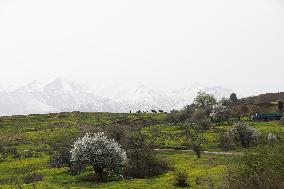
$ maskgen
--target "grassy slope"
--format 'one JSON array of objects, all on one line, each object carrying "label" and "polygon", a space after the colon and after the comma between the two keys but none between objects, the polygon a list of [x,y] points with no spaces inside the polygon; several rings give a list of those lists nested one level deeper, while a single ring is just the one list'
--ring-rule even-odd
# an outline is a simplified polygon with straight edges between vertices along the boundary
[{"label": "grassy slope", "polygon": [[[44,181],[40,182],[36,184],[37,188],[135,188],[174,188],[173,183],[174,173],[171,171],[163,175],[157,177],[146,179],[139,179],[120,181],[115,181],[106,183],[98,184],[86,180],[88,172],[78,176],[69,176],[65,168],[49,168],[47,164],[49,157],[48,153],[44,152],[44,149],[49,148],[49,144],[58,141],[63,136],[70,136],[80,131],[79,125],[88,125],[93,126],[110,124],[119,121],[128,121],[133,122],[136,120],[153,120],[158,123],[162,123],[164,116],[163,114],[120,114],[98,113],[67,113],[65,114],[25,116],[13,117],[4,117],[0,118],[0,139],[10,146],[15,146],[22,154],[24,150],[33,150],[36,157],[31,158],[17,159],[10,157],[4,160],[0,158],[0,188],[11,188],[10,184],[1,184],[1,180],[9,180],[13,176],[20,178],[31,172],[41,172],[44,176]],[[192,188],[206,188],[209,183],[208,178],[212,179],[214,186],[220,186],[224,176],[227,165],[233,165],[238,159],[232,156],[210,155],[205,155],[200,159],[196,159],[194,154],[183,152],[171,151],[173,152],[159,152],[161,156],[167,159],[172,167],[178,170],[184,170],[188,173]],[[159,124],[144,128],[144,132],[161,147],[170,147],[182,145],[182,138],[179,134],[181,131],[179,126],[168,125],[163,124]],[[208,141],[203,148],[213,151],[219,151],[217,143],[217,136],[222,131],[228,130],[231,126],[217,126],[204,134]],[[268,122],[264,123],[251,123],[260,130],[265,133],[272,132],[283,139],[284,135],[284,130],[282,126],[276,122]],[[195,178],[203,180],[201,185],[195,185]],[[31,185],[25,185],[24,188],[31,188]],[[14,184],[12,188],[17,188]]]},{"label": "grassy slope", "polygon": [[[47,167],[48,156],[44,156],[39,158],[31,158],[23,160],[11,160],[0,165],[1,177],[7,177],[11,176],[16,168],[20,178],[27,172],[34,170],[45,175],[45,180],[36,184],[37,188],[88,188],[158,188],[156,189],[165,188],[177,188],[173,186],[174,175],[173,170],[160,176],[148,179],[139,179],[120,181],[116,181],[98,184],[92,182],[84,181],[87,176],[83,174],[78,176],[74,176],[68,175],[67,171],[63,168],[53,168],[51,169]],[[183,170],[187,172],[189,176],[192,189],[193,188],[207,188],[208,183],[205,180],[209,178],[211,179],[215,186],[220,186],[222,180],[225,175],[226,165],[234,163],[234,157],[230,157],[215,155],[204,155],[201,159],[197,159],[194,154],[183,152],[161,152],[161,156],[165,157],[176,170]],[[204,180],[199,186],[195,184],[195,179],[198,177]],[[9,184],[0,186],[0,188],[10,188]],[[24,188],[31,188],[31,185],[24,185]]]}]

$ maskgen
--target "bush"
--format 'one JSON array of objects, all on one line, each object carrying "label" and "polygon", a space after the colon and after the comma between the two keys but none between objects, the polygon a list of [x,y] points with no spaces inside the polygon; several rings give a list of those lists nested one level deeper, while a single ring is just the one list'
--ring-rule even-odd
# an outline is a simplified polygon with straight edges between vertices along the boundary
[{"label": "bush", "polygon": [[120,173],[125,165],[127,160],[126,153],[120,146],[117,142],[112,139],[108,139],[102,131],[98,133],[90,134],[87,133],[83,138],[79,139],[74,143],[73,147],[70,152],[71,154],[71,162],[77,162],[86,165],[92,166],[96,173],[99,175],[100,179],[104,179],[104,176],[109,175],[115,175]]},{"label": "bush", "polygon": [[34,173],[26,176],[24,176],[23,181],[25,184],[29,184],[41,181],[43,180],[43,176],[41,174],[37,173]]},{"label": "bush", "polygon": [[229,170],[229,180],[230,188],[235,189],[262,189],[264,188],[279,189],[284,187],[283,179],[284,171],[283,167],[284,163],[284,148],[280,145],[272,146],[268,145],[263,146],[258,146],[255,150],[246,151],[240,162],[237,167],[231,168]]},{"label": "bush", "polygon": [[69,167],[69,171],[71,175],[78,175],[86,168],[84,164],[81,164],[77,162],[73,163],[75,162],[71,163]]},{"label": "bush", "polygon": [[188,176],[186,172],[183,171],[179,171],[175,173],[175,186],[181,187],[185,187],[189,186],[188,180]]},{"label": "bush", "polygon": [[199,110],[195,110],[192,115],[190,119],[190,121],[192,121],[194,123],[198,124],[200,129],[204,130],[208,130],[210,127],[210,123],[208,111],[207,109],[197,109]]},{"label": "bush", "polygon": [[146,143],[146,139],[144,135],[143,135],[139,132],[134,132],[136,133],[131,133],[128,137],[126,147],[129,161],[127,166],[123,174],[127,177],[138,178],[142,178],[159,175],[167,171],[169,168],[168,164],[163,160],[158,159],[156,155],[156,153],[152,145]]},{"label": "bush", "polygon": [[256,141],[260,135],[260,132],[256,129],[251,127],[244,123],[239,122],[235,124],[234,124],[233,128],[230,131],[230,133],[233,137],[235,141],[239,143],[245,148],[249,148],[252,144],[256,142]]},{"label": "bush", "polygon": [[65,147],[63,147],[58,151],[52,153],[49,164],[51,167],[55,167],[57,168],[66,166],[70,167],[71,165],[70,159],[71,159],[70,151],[71,147],[67,146]]},{"label": "bush", "polygon": [[49,163],[50,166],[53,167],[59,168],[62,167],[67,167],[70,174],[73,175],[77,175],[81,173],[85,168],[84,164],[83,164],[76,162],[71,162],[71,153],[70,155],[71,146],[67,146],[63,147],[59,150],[52,153]]},{"label": "bush", "polygon": [[197,158],[201,158],[201,149],[202,149],[200,144],[193,144],[192,146],[192,150],[193,150],[197,157]]},{"label": "bush", "polygon": [[219,139],[219,147],[223,149],[224,150],[231,150],[233,147],[233,140],[229,132],[225,132],[225,133],[220,134]]}]

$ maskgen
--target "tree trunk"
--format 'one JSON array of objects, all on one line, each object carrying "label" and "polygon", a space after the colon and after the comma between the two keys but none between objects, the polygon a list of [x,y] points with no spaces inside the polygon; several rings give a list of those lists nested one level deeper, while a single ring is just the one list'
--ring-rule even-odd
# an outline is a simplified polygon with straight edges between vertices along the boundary
[{"label": "tree trunk", "polygon": [[100,168],[93,166],[94,169],[96,174],[99,176],[99,181],[103,181],[104,177],[103,179],[103,168]]}]

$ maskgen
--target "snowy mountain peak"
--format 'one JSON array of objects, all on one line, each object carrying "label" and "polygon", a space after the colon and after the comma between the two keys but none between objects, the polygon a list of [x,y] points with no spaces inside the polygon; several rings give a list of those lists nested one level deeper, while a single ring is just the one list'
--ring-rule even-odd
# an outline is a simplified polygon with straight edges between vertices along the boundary
[{"label": "snowy mountain peak", "polygon": [[195,96],[200,90],[212,94],[218,99],[229,96],[233,92],[232,90],[217,86],[211,87],[204,87],[200,85],[194,85],[172,91],[167,93],[154,89],[142,84],[118,82],[108,84],[98,85],[91,84],[87,87],[79,83],[62,78],[56,78],[56,79],[44,81],[34,81],[30,83],[13,90],[2,92],[0,90],[0,115],[22,114],[39,113],[70,111],[78,110],[79,111],[94,111],[117,112],[125,112],[141,110],[160,109],[167,111],[181,108],[185,105],[192,103]]}]

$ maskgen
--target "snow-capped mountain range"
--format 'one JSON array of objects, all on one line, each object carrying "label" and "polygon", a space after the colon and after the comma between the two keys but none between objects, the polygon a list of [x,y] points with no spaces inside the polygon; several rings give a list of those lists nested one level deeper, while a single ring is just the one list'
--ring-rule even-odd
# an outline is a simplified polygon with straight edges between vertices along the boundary
[{"label": "snow-capped mountain range", "polygon": [[98,85],[93,84],[88,86],[66,79],[58,78],[53,80],[44,82],[35,81],[31,83],[18,87],[10,87],[0,86],[0,115],[13,115],[39,113],[74,111],[81,111],[92,112],[96,111],[103,112],[127,112],[131,111],[134,112],[138,110],[144,111],[148,111],[152,109],[158,110],[161,109],[167,111],[174,109],[181,109],[184,105],[192,103],[198,91],[203,91],[212,94],[218,99],[228,96],[235,91],[221,87],[206,87],[198,85],[193,85],[189,87],[174,90],[169,92],[165,92],[150,88],[144,85],[133,83],[120,83],[118,82],[110,84]]}]

